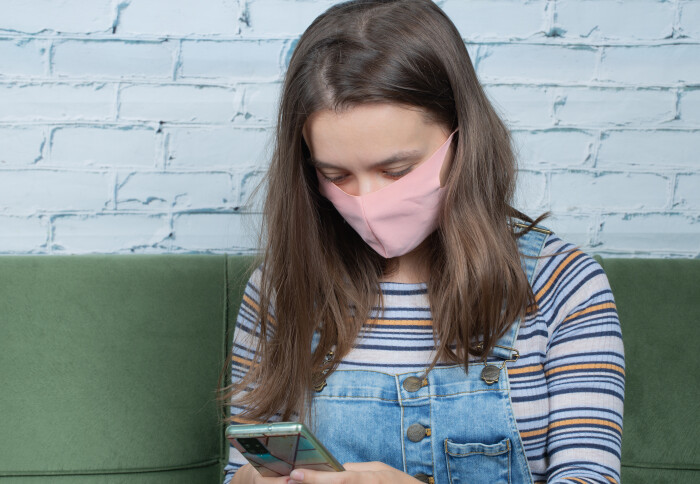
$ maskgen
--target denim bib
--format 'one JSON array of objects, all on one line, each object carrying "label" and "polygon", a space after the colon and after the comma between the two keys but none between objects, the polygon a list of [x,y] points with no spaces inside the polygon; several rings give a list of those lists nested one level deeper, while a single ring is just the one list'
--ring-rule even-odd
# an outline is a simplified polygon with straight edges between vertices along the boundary
[{"label": "denim bib", "polygon": [[[513,412],[506,364],[518,358],[514,347],[520,324],[519,318],[498,341],[492,352],[488,363],[470,363],[468,374],[460,364],[435,368],[425,377],[419,372],[393,374],[367,370],[335,370],[313,396],[310,409],[312,416],[310,426],[313,432],[340,463],[380,461],[413,476],[420,481],[434,484],[533,483],[523,445]],[[523,256],[538,256],[550,231],[537,227],[518,239],[522,267],[531,285],[537,259]],[[318,332],[312,344],[314,350],[318,343]]]}]

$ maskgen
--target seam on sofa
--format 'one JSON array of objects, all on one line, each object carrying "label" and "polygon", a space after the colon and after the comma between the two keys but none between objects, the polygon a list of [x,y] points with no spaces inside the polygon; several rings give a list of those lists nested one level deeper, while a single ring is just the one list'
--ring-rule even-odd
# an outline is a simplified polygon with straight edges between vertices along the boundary
[{"label": "seam on sofa", "polygon": [[[222,351],[223,355],[222,360],[224,364],[225,371],[223,385],[226,386],[226,378],[230,378],[230,373],[228,370],[229,360],[228,362],[229,328],[229,287],[230,283],[229,278],[229,254],[224,253],[224,284],[223,324]],[[225,437],[225,425],[221,425],[220,434],[220,443],[219,466],[220,473],[224,474],[224,468],[228,461],[228,449],[227,447],[228,441]],[[228,407],[224,407],[224,418],[228,416]]]},{"label": "seam on sofa", "polygon": [[694,466],[691,464],[676,464],[654,463],[631,463],[623,462],[620,467],[640,468],[659,469],[678,470],[682,470],[695,471],[700,470],[700,466],[696,465]]},{"label": "seam on sofa", "polygon": [[209,460],[196,463],[174,466],[147,468],[121,469],[105,469],[83,470],[42,471],[4,471],[0,472],[0,477],[20,477],[43,476],[100,475],[127,474],[151,473],[193,469],[215,465],[219,465],[219,459],[209,459]]}]

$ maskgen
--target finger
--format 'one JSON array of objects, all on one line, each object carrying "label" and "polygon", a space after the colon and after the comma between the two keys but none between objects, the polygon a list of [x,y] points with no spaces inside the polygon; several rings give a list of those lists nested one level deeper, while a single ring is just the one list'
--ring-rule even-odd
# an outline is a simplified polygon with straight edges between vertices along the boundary
[{"label": "finger", "polygon": [[288,476],[272,477],[265,477],[260,474],[257,470],[253,468],[252,471],[252,480],[253,484],[286,484],[290,481]]},{"label": "finger", "polygon": [[[291,480],[290,484],[298,483],[309,484],[334,484],[342,481],[338,477],[339,472],[329,471],[318,471],[307,469],[295,469],[290,475]],[[341,482],[351,482],[346,480],[345,480]]]}]

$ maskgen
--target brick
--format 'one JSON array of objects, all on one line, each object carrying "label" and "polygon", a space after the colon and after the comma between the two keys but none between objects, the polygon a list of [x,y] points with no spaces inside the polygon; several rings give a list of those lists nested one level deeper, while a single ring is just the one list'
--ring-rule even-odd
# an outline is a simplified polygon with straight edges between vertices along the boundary
[{"label": "brick", "polygon": [[[267,192],[267,181],[265,178],[266,170],[250,171],[234,179],[239,182],[239,197],[236,204],[241,211],[250,212],[262,212],[264,207],[265,196]],[[260,188],[256,194],[252,192],[261,184]]]},{"label": "brick", "polygon": [[74,215],[55,217],[53,221],[54,231],[52,250],[56,253],[66,252],[77,253],[161,252],[170,244],[169,239],[170,229],[168,216],[160,214],[98,214],[96,215]]},{"label": "brick", "polygon": [[560,211],[574,211],[592,209],[619,210],[653,210],[665,207],[668,199],[668,180],[665,176],[653,174],[637,173],[629,174],[604,172],[599,174],[584,172],[569,172],[567,173],[552,173],[550,189],[552,207]]},{"label": "brick", "polygon": [[563,124],[596,126],[609,124],[624,125],[655,124],[673,119],[675,115],[676,95],[670,91],[635,89],[586,87],[584,88],[566,88],[560,90],[555,107],[555,117],[560,121],[559,125]]},{"label": "brick", "polygon": [[245,88],[243,109],[247,119],[247,115],[252,115],[253,121],[273,123],[276,122],[279,99],[281,94],[281,83],[269,84],[264,84],[250,85]]},{"label": "brick", "polygon": [[622,214],[604,215],[600,237],[602,249],[633,253],[637,251],[647,251],[661,253],[691,253],[697,256],[700,251],[700,221],[698,217],[675,213],[652,213],[650,214]]},{"label": "brick", "polygon": [[700,39],[700,3],[696,1],[692,2],[683,2],[679,4],[680,12],[680,16],[679,29],[681,34],[689,38]]},{"label": "brick", "polygon": [[5,30],[29,33],[38,33],[44,30],[49,30],[64,33],[86,33],[111,31],[113,11],[112,0],[33,0],[29,2],[25,0],[3,0],[0,4],[0,30]]},{"label": "brick", "polygon": [[484,90],[489,100],[501,118],[509,125],[551,126],[553,122],[552,113],[552,107],[553,101],[552,88],[547,88],[520,86],[484,85]]},{"label": "brick", "polygon": [[511,130],[514,145],[520,166],[524,168],[567,167],[578,167],[588,162],[592,154],[595,138],[593,134],[579,129],[556,128],[538,131],[522,130]]},{"label": "brick", "polygon": [[251,253],[256,251],[256,240],[261,221],[259,214],[219,213],[188,213],[174,216],[173,223],[173,231],[175,235],[173,242],[173,248],[192,250],[222,250],[232,253]]},{"label": "brick", "polygon": [[59,76],[82,77],[103,76],[125,78],[138,78],[142,77],[157,78],[172,78],[173,67],[176,45],[172,42],[165,41],[157,42],[98,40],[88,40],[84,41],[69,41],[57,42],[54,47],[53,62],[53,73]]},{"label": "brick", "polygon": [[281,52],[285,46],[284,42],[273,40],[258,40],[252,41],[237,40],[220,42],[208,41],[183,41],[181,58],[182,66],[182,78],[196,77],[203,78],[220,77],[238,79],[277,79],[281,77],[281,69],[279,63]]},{"label": "brick", "polygon": [[543,33],[546,29],[545,1],[526,2],[509,0],[471,0],[467,2],[463,0],[447,0],[440,6],[459,30],[463,38],[524,38]]},{"label": "brick", "polygon": [[190,209],[203,208],[211,209],[218,208],[226,208],[232,205],[231,201],[235,196],[232,192],[230,175],[226,173],[133,173],[122,178],[117,187],[117,206],[119,210],[134,209],[152,211],[173,208],[182,209],[186,208]]},{"label": "brick", "polygon": [[43,128],[33,128],[0,128],[0,167],[11,165],[23,165],[35,163],[41,159],[42,155],[42,149],[45,141],[45,137]]},{"label": "brick", "polygon": [[608,81],[625,82],[637,85],[651,85],[685,83],[700,83],[700,63],[692,60],[700,58],[700,44],[671,44],[666,45],[644,46],[626,46],[606,47],[604,51],[599,69],[599,79]]},{"label": "brick", "polygon": [[678,174],[674,200],[674,208],[679,208],[695,210],[700,210],[700,173],[695,174],[679,175]]},{"label": "brick", "polygon": [[557,82],[580,82],[589,80],[594,77],[596,61],[596,48],[588,46],[574,45],[552,45],[508,44],[490,45],[485,51],[485,55],[480,60],[477,68],[479,79],[504,81]]},{"label": "brick", "polygon": [[560,0],[556,2],[555,26],[564,38],[583,38],[592,40],[601,39],[662,39],[672,36],[675,11],[675,2],[660,2],[656,0],[637,0],[633,2],[623,2],[612,0],[583,1],[579,0]]},{"label": "brick", "polygon": [[114,86],[93,83],[77,85],[48,83],[26,84],[13,83],[0,86],[0,120],[103,120],[111,117],[115,96]]},{"label": "brick", "polygon": [[700,152],[700,137],[696,131],[690,130],[660,130],[636,130],[612,131],[604,134],[598,156],[598,162],[597,166],[603,168],[619,166],[630,166],[653,167],[657,169],[675,167],[698,167],[698,152]]},{"label": "brick", "polygon": [[271,141],[273,133],[268,130],[257,128],[206,127],[208,128],[173,128],[169,130],[169,153],[168,168],[182,168],[245,167],[254,168],[267,164],[271,153],[266,152],[272,150]]},{"label": "brick", "polygon": [[53,133],[51,147],[51,164],[67,166],[75,165],[86,166],[132,166],[153,167],[155,163],[155,136],[154,129],[126,127],[121,128],[85,127],[68,127],[56,129]]},{"label": "brick", "polygon": [[30,214],[36,211],[45,211],[56,212],[72,210],[103,210],[111,199],[112,185],[110,176],[102,173],[57,171],[51,170],[18,170],[16,171],[4,171],[0,177],[0,209],[15,214]]},{"label": "brick", "polygon": [[237,1],[225,0],[209,0],[205,2],[195,2],[191,0],[141,0],[126,3],[121,10],[116,32],[120,34],[128,33],[133,34],[168,35],[186,36],[192,34],[199,35],[222,34],[232,35],[240,32],[238,18],[241,11]]},{"label": "brick", "polygon": [[[580,213],[576,214],[557,212],[553,211],[550,217],[544,220],[541,224],[555,232],[554,234],[565,242],[573,244],[579,247],[585,252],[593,252],[597,237],[599,225],[595,214],[589,213]],[[531,217],[535,218],[531,213]]]},{"label": "brick", "polygon": [[515,196],[514,205],[523,211],[534,210],[541,210],[546,209],[548,202],[548,197],[546,177],[544,173],[524,170],[519,170],[517,177],[516,191]]},{"label": "brick", "polygon": [[212,86],[168,85],[135,85],[124,87],[120,93],[119,118],[133,120],[157,120],[191,122],[227,122],[233,117],[237,109],[235,102],[235,93],[232,89]]},{"label": "brick", "polygon": [[310,2],[302,2],[295,0],[253,0],[247,2],[247,13],[248,25],[243,25],[242,34],[250,36],[282,36],[299,35],[309,26],[316,17],[322,13],[335,2],[327,0],[318,0]]},{"label": "brick", "polygon": [[0,40],[0,73],[4,76],[42,76],[45,70],[44,63],[44,58],[47,48],[47,42],[42,40],[30,39],[24,39],[20,40]]},{"label": "brick", "polygon": [[22,253],[31,252],[46,246],[48,238],[49,231],[47,222],[44,218],[34,217],[25,218],[0,215],[0,253]]},{"label": "brick", "polygon": [[685,90],[681,92],[680,99],[680,118],[682,122],[694,125],[700,124],[700,89],[694,89],[692,90]]}]

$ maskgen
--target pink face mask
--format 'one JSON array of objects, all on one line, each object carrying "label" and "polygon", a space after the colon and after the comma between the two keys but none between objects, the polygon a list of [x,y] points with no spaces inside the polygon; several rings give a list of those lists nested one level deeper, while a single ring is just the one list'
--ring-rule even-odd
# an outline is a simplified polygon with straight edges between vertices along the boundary
[{"label": "pink face mask", "polygon": [[386,258],[401,256],[416,248],[431,233],[437,228],[438,216],[444,193],[444,188],[440,186],[439,175],[452,139],[456,129],[439,148],[425,161],[408,173],[390,184],[372,192],[358,196],[348,194],[332,182],[326,180],[318,169],[319,189],[322,195],[333,203],[336,209],[364,240],[378,253]]}]

